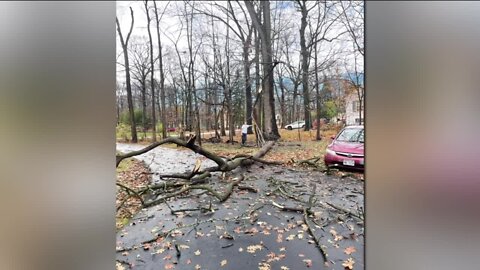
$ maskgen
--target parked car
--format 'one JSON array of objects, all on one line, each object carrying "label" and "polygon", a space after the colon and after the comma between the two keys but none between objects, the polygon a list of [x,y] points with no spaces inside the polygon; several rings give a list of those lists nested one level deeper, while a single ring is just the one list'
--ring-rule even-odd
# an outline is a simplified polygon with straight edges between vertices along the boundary
[{"label": "parked car", "polygon": [[339,134],[336,137],[332,137],[333,141],[327,146],[326,153],[324,157],[324,161],[327,166],[332,166],[364,170],[364,126],[347,126],[341,130]]},{"label": "parked car", "polygon": [[174,127],[169,127],[168,129],[167,127],[167,132],[175,132],[176,130],[176,128]]},{"label": "parked car", "polygon": [[305,121],[298,121],[294,122],[285,126],[284,128],[289,130],[303,128],[305,127]]}]

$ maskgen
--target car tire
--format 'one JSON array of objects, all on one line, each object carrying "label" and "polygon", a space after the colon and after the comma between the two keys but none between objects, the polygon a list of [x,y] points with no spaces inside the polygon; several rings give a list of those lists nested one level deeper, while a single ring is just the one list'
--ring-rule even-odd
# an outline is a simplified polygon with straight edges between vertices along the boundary
[{"label": "car tire", "polygon": [[289,126],[288,125],[287,130],[292,130],[292,128],[293,127]]},{"label": "car tire", "polygon": [[301,128],[304,129],[305,127],[305,125],[302,125]]}]

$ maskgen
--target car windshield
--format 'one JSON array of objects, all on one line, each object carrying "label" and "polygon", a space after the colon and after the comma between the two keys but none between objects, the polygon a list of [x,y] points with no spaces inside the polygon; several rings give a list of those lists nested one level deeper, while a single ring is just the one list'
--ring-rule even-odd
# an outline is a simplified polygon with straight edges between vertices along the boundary
[{"label": "car windshield", "polygon": [[345,129],[340,133],[336,139],[338,141],[353,142],[357,142],[364,143],[364,129],[360,128],[347,128],[349,129]]}]

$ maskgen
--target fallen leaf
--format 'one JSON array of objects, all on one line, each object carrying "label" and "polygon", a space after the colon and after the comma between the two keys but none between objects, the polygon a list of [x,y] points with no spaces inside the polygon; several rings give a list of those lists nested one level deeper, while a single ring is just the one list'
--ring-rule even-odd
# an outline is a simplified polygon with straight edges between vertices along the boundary
[{"label": "fallen leaf", "polygon": [[172,264],[166,264],[164,268],[168,270],[169,269],[173,269],[176,267]]},{"label": "fallen leaf", "polygon": [[198,256],[202,253],[200,252],[202,251],[198,250],[193,253],[197,256]]},{"label": "fallen leaf", "polygon": [[280,232],[277,236],[276,242],[279,243],[283,242],[283,238],[282,240],[283,237],[283,234],[280,234]]},{"label": "fallen leaf", "polygon": [[238,250],[239,252],[243,252],[243,248],[240,247]]},{"label": "fallen leaf", "polygon": [[178,245],[179,249],[187,249],[191,248],[187,245],[179,245],[179,247]]},{"label": "fallen leaf", "polygon": [[220,264],[221,266],[222,267],[226,265],[227,264],[227,260],[222,260]]},{"label": "fallen leaf", "polygon": [[353,266],[355,262],[354,261],[352,258],[347,259],[349,260],[343,262],[342,266],[346,267],[344,268],[347,269],[351,269],[349,270],[353,269]]},{"label": "fallen leaf", "polygon": [[283,270],[291,270],[289,268],[285,266],[281,266],[280,269]]},{"label": "fallen leaf", "polygon": [[271,266],[267,263],[262,262],[260,263],[259,264],[259,270],[271,270]]},{"label": "fallen leaf", "polygon": [[201,268],[201,266],[197,264],[196,266],[195,264],[195,270],[200,270]]},{"label": "fallen leaf", "polygon": [[308,259],[304,259],[303,261],[306,265],[307,267],[311,267],[312,265],[312,260]]},{"label": "fallen leaf", "polygon": [[351,247],[348,247],[344,250],[345,254],[349,255],[355,252],[356,252],[356,250],[354,246],[349,246]]},{"label": "fallen leaf", "polygon": [[262,249],[262,245],[251,245],[247,247],[247,252],[250,253],[254,253],[258,250],[261,250]]},{"label": "fallen leaf", "polygon": [[125,270],[125,268],[121,263],[117,262],[116,265],[116,270]]}]

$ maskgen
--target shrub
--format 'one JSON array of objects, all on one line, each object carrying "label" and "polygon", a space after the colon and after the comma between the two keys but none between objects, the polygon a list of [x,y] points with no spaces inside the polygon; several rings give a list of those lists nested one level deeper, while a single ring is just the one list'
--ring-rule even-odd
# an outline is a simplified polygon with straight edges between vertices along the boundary
[{"label": "shrub", "polygon": [[[134,116],[137,128],[138,126],[142,126],[143,117],[143,113],[142,109],[134,109]],[[127,124],[125,125],[130,125],[130,115],[128,111],[129,110],[122,112],[120,115],[120,123]],[[147,113],[146,120],[147,127],[151,126],[151,119]]]},{"label": "shrub", "polygon": [[130,125],[122,123],[121,123],[116,126],[116,139],[118,140],[129,141],[129,137],[131,137],[130,130]]}]

